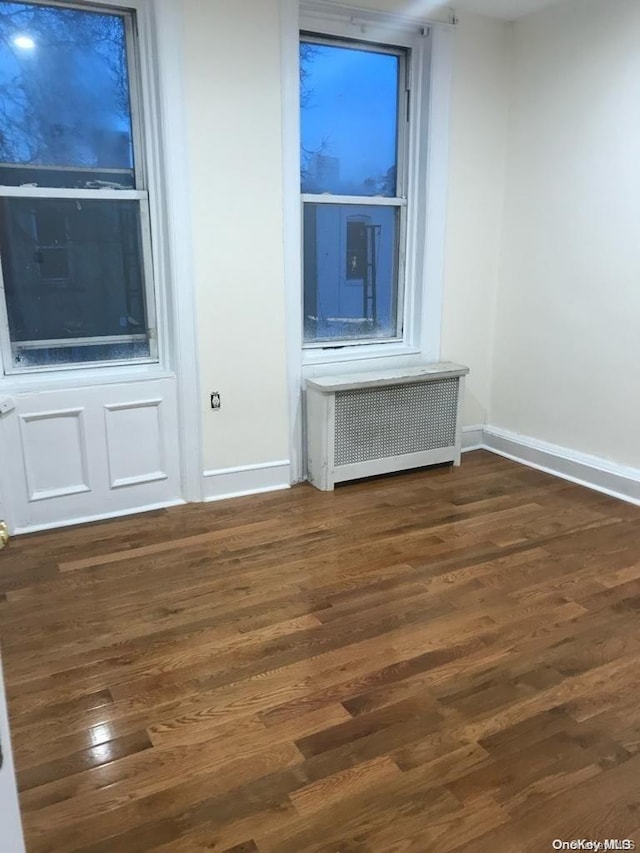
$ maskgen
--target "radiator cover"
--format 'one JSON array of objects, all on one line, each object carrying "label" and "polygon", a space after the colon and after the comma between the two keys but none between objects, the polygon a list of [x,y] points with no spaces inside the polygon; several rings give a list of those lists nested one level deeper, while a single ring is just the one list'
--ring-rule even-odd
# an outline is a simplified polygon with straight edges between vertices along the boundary
[{"label": "radiator cover", "polygon": [[450,363],[437,363],[400,371],[382,371],[339,377],[322,377],[307,381],[307,423],[309,480],[321,490],[331,490],[336,482],[448,461],[459,464],[461,444],[461,411],[464,377],[469,369]]}]

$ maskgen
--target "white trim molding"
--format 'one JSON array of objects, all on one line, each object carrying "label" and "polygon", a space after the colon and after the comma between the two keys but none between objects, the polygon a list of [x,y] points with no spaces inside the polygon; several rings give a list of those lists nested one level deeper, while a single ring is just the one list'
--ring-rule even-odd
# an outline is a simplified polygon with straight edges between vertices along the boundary
[{"label": "white trim molding", "polygon": [[462,451],[463,453],[475,450],[483,449],[484,445],[484,426],[482,425],[463,426],[462,433]]},{"label": "white trim molding", "polygon": [[[418,229],[417,243],[423,246],[423,257],[415,260],[420,264],[420,273],[414,268],[413,275],[421,278],[422,286],[414,290],[416,316],[421,312],[419,340],[423,358],[428,361],[438,361],[441,357],[441,339],[444,292],[446,230],[449,189],[449,170],[451,99],[453,81],[454,43],[455,27],[439,25],[432,27],[431,54],[428,58],[429,63],[428,122],[427,129],[428,149],[426,173],[418,178],[426,183],[426,210],[421,220],[414,215],[414,227]],[[426,69],[422,68],[421,74],[426,75]],[[428,60],[423,56],[423,64]],[[418,194],[414,192],[414,201]]]},{"label": "white trim molding", "polygon": [[291,484],[291,464],[289,460],[283,460],[253,465],[207,471],[203,472],[203,499],[207,502],[268,492],[289,489]]},{"label": "white trim molding", "polygon": [[195,282],[192,255],[191,211],[187,159],[188,144],[183,75],[184,62],[181,47],[182,18],[180,5],[173,0],[155,0],[153,7],[155,30],[159,107],[162,136],[160,148],[156,153],[164,181],[164,214],[167,220],[167,242],[160,254],[165,276],[169,280],[168,311],[172,320],[171,329],[177,385],[182,496],[188,501],[201,501],[202,434],[200,394],[198,339]]},{"label": "white trim molding", "polygon": [[552,444],[528,436],[489,426],[484,428],[484,448],[496,454],[572,482],[640,506],[640,469],[623,466],[596,456],[581,453],[571,449]]},{"label": "white trim molding", "polygon": [[302,480],[305,469],[303,449],[303,424],[304,418],[302,392],[302,257],[301,252],[302,232],[300,202],[300,167],[299,96],[300,84],[297,70],[299,61],[299,17],[298,0],[280,0],[283,143],[282,147],[283,179],[284,259],[287,364],[289,412],[289,438],[292,473],[294,481]]},{"label": "white trim molding", "polygon": [[12,535],[16,536],[40,532],[44,532],[66,527],[115,519],[185,505],[186,501],[181,498],[169,501],[152,504],[109,512],[69,518],[61,521],[18,527],[12,530]]}]

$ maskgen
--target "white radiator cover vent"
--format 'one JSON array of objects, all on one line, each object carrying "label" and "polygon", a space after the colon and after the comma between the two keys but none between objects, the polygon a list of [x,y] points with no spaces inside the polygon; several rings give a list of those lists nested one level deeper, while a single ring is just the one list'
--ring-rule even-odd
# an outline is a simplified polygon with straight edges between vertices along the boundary
[{"label": "white radiator cover vent", "polygon": [[340,392],[336,393],[335,432],[335,465],[338,466],[452,446],[455,442],[459,383],[457,379],[445,379],[436,381]]},{"label": "white radiator cover vent", "polygon": [[344,376],[315,378],[307,381],[308,468],[310,481],[321,490],[330,490],[336,482],[449,461],[459,465],[461,446],[461,414],[464,377],[469,371],[465,366],[449,363],[435,363],[399,371],[383,371]]}]

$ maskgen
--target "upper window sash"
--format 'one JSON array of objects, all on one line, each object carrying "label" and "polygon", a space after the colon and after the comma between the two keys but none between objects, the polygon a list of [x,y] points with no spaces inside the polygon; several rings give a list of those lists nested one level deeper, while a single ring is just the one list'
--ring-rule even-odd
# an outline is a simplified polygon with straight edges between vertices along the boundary
[{"label": "upper window sash", "polygon": [[[367,40],[320,35],[302,30],[300,34],[301,115],[301,178],[303,195],[334,195],[366,198],[407,199],[407,158],[409,103],[409,52],[403,48],[378,44]],[[330,84],[321,80],[326,71],[321,70],[319,83],[325,83],[320,94],[314,88],[314,67],[316,63],[327,67],[343,64],[340,93],[331,92]],[[368,74],[376,74],[382,97],[377,102],[365,92]],[[318,181],[318,169],[305,180],[305,168],[311,171],[315,160],[326,160],[326,176]],[[396,77],[394,88],[395,107],[392,121],[389,113],[391,93],[390,86],[392,74]],[[305,111],[305,98],[325,100]],[[359,102],[358,81],[361,85],[367,110],[363,110]],[[351,105],[352,115],[341,105],[342,95]],[[353,74],[354,92],[348,92],[348,74]],[[321,127],[316,116],[324,110],[324,122]],[[384,63],[384,56],[396,62],[396,67]],[[305,91],[305,76],[311,77],[309,89]],[[358,143],[363,155],[355,155]],[[312,52],[306,60],[305,48]],[[314,48],[318,49],[319,55],[314,58]],[[379,64],[375,59],[376,55],[383,59]],[[341,175],[331,175],[332,168]],[[305,75],[305,63],[310,67]],[[376,143],[381,150],[374,151]],[[395,132],[389,133],[390,125]]]},{"label": "upper window sash", "polygon": [[95,5],[35,0],[19,3],[0,0],[0,77],[11,77],[13,96],[5,98],[3,143],[0,147],[0,185],[93,188],[144,189],[146,185],[146,167],[140,103],[140,72],[136,39],[135,11],[106,4]]}]

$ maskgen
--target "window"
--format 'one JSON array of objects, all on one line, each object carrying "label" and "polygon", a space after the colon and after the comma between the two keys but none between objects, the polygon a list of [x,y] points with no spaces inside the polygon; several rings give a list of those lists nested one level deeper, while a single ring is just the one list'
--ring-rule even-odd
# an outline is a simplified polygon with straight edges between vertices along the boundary
[{"label": "window", "polygon": [[399,340],[403,337],[404,271],[407,210],[408,84],[408,51],[402,48],[351,40],[328,39],[303,33],[300,44],[301,116],[301,184],[303,211],[304,342],[306,347]]},{"label": "window", "polygon": [[133,12],[101,6],[94,8],[59,4],[0,2],[0,254],[3,292],[0,307],[3,358],[6,372],[157,360],[148,197],[142,151]]}]

